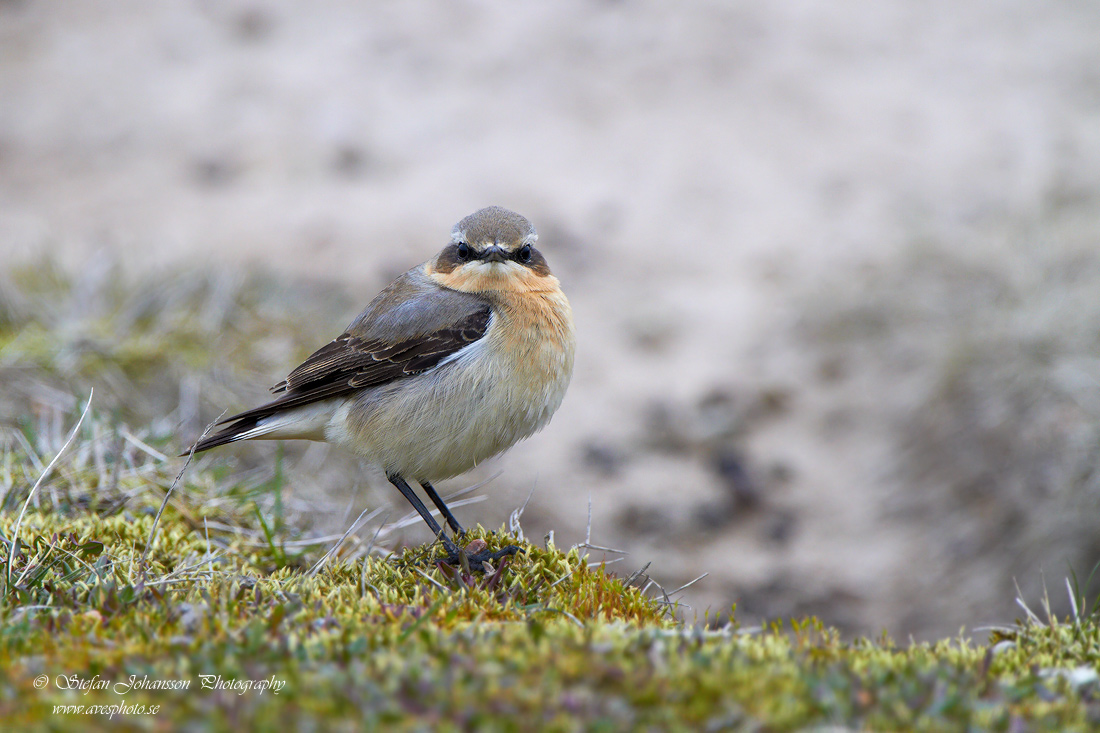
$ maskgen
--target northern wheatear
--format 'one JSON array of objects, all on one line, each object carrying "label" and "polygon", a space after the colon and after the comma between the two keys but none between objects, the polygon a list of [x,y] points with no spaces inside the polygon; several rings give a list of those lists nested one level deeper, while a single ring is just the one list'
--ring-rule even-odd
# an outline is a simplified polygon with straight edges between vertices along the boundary
[{"label": "northern wheatear", "polygon": [[456,534],[464,531],[430,482],[459,475],[544,427],[563,400],[574,363],[575,335],[570,304],[536,246],[537,233],[527,218],[493,205],[462,219],[451,232],[451,242],[433,259],[406,272],[383,290],[339,337],[315,352],[272,389],[275,400],[220,421],[229,426],[195,444],[195,452],[246,439],[311,439],[341,445],[383,469],[390,482],[404,495],[454,558],[458,551],[406,480],[417,481]]}]

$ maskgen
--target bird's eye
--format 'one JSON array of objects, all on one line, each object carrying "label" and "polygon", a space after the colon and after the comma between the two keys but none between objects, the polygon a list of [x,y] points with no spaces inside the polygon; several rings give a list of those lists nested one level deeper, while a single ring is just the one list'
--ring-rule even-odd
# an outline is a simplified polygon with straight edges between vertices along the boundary
[{"label": "bird's eye", "polygon": [[517,256],[520,262],[526,263],[530,261],[532,257],[532,249],[530,245],[525,245],[517,252]]},{"label": "bird's eye", "polygon": [[463,261],[469,260],[471,254],[470,247],[465,243],[460,243],[457,249],[457,254],[459,259]]}]

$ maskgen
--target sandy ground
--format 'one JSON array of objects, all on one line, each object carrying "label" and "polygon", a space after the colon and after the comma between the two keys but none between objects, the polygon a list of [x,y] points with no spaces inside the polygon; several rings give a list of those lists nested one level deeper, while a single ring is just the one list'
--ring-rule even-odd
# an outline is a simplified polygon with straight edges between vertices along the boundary
[{"label": "sandy ground", "polygon": [[[497,523],[535,487],[525,524],[532,535],[555,529],[559,544],[583,539],[591,496],[593,542],[626,548],[630,570],[652,560],[651,573],[669,589],[709,571],[686,596],[695,608],[723,611],[736,600],[745,617],[814,612],[850,631],[941,634],[1014,617],[1011,585],[983,582],[988,564],[937,575],[924,566],[945,543],[941,513],[907,515],[892,499],[920,489],[898,472],[897,421],[918,406],[932,369],[901,373],[876,345],[846,348],[805,330],[815,316],[858,306],[875,273],[904,273],[906,254],[927,241],[995,264],[1006,257],[1006,231],[1023,228],[1035,235],[1012,251],[1059,246],[1052,209],[1092,206],[1100,192],[1100,5],[1077,2],[581,2],[184,2],[48,3],[0,1],[0,257],[10,263],[49,251],[76,266],[100,255],[120,258],[134,272],[187,267],[243,268],[257,264],[296,276],[338,281],[365,303],[388,278],[435,253],[456,220],[485,204],[501,204],[522,212],[540,228],[542,247],[573,301],[580,341],[574,384],[553,425],[497,462],[491,501],[461,511],[466,520]],[[1065,563],[1040,550],[1001,561],[1000,574],[1035,575],[1037,562],[1059,577]],[[1072,231],[1078,245],[1100,231],[1089,219]],[[318,324],[319,342],[337,334],[343,323]]]}]

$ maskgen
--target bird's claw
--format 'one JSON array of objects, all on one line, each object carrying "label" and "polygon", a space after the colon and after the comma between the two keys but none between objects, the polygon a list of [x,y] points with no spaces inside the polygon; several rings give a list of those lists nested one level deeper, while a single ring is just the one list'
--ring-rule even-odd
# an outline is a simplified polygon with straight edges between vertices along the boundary
[{"label": "bird's claw", "polygon": [[[499,560],[505,557],[514,555],[522,549],[514,545],[509,545],[492,553],[487,549],[472,553],[465,550],[452,550],[440,561],[455,567],[469,568],[473,572],[484,572],[484,563],[489,562],[495,565]],[[465,557],[460,556],[457,552],[462,552]]]}]

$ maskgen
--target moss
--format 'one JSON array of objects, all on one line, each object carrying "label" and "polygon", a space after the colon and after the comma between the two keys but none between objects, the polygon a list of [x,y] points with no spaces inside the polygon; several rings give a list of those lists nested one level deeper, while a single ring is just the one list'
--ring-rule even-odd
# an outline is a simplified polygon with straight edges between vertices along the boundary
[{"label": "moss", "polygon": [[[554,730],[647,728],[660,730],[795,729],[827,724],[876,729],[1006,730],[1021,726],[1085,731],[1098,713],[1095,680],[1054,672],[1098,665],[1100,630],[1090,621],[1027,623],[993,636],[998,650],[961,638],[932,644],[896,645],[888,639],[847,641],[812,618],[750,632],[731,624],[716,630],[684,623],[664,601],[587,562],[584,554],[477,528],[469,534],[495,548],[516,542],[524,551],[486,574],[467,574],[437,565],[438,547],[410,548],[399,554],[331,559],[318,573],[309,573],[319,551],[301,554],[300,563],[280,563],[289,541],[277,532],[268,540],[246,490],[193,465],[168,503],[145,561],[141,562],[164,490],[134,492],[134,488],[172,485],[171,462],[145,455],[117,479],[126,503],[89,497],[106,490],[98,478],[113,473],[109,455],[100,469],[75,461],[40,487],[38,507],[23,516],[14,558],[7,555],[30,480],[11,482],[16,499],[0,517],[3,598],[0,605],[0,716],[15,729],[198,727],[215,730],[249,728]],[[159,706],[156,715],[82,715],[54,709],[55,705]],[[9,476],[36,477],[34,462],[18,441],[7,441],[3,461]],[[188,690],[142,689],[145,681],[189,681]],[[219,516],[218,529],[202,529],[201,517]],[[82,682],[98,689],[63,689]],[[219,680],[225,689],[203,689]]]}]

